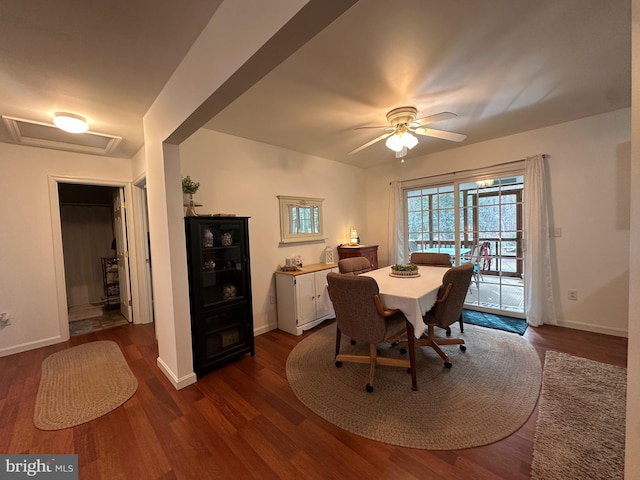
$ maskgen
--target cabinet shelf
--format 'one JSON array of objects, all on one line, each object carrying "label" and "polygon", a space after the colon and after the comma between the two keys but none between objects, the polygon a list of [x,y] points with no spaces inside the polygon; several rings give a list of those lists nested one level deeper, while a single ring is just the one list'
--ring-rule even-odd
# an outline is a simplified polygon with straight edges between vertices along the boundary
[{"label": "cabinet shelf", "polygon": [[[219,218],[203,217],[186,217],[185,221],[189,275],[189,282],[194,370],[199,378],[210,371],[245,354],[255,355],[253,329],[248,228],[248,217]],[[230,242],[232,238],[233,243],[229,245],[221,244]]]}]

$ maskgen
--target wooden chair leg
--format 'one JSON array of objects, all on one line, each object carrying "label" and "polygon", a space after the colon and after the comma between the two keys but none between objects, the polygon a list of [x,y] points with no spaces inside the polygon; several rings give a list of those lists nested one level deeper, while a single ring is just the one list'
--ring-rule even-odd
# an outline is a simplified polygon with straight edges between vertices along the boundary
[{"label": "wooden chair leg", "polygon": [[415,334],[414,329],[412,324],[408,320],[406,321],[407,331],[407,341],[409,352],[410,366],[410,370],[412,381],[412,390],[417,392],[417,380],[416,363],[415,340]]},{"label": "wooden chair leg", "polygon": [[369,353],[370,359],[369,385],[371,388],[373,387],[375,371],[376,364],[377,350],[377,345],[373,344],[370,344],[370,349]]}]

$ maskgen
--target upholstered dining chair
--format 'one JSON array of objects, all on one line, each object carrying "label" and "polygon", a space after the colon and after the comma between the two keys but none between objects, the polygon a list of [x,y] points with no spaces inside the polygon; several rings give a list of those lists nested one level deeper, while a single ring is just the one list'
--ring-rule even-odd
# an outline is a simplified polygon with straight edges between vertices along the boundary
[{"label": "upholstered dining chair", "polygon": [[356,275],[367,272],[372,270],[370,262],[367,258],[363,257],[352,257],[348,258],[345,258],[338,261],[338,266],[340,274],[347,274]]},{"label": "upholstered dining chair", "polygon": [[410,262],[414,264],[421,265],[433,266],[450,267],[452,266],[451,259],[450,255],[446,253],[424,252],[412,252],[410,258]]},{"label": "upholstered dining chair", "polygon": [[[427,346],[433,348],[443,360],[445,368],[451,368],[452,364],[448,356],[440,347],[444,345],[451,345],[458,344],[462,351],[466,350],[465,341],[460,338],[444,338],[436,337],[434,331],[436,326],[447,330],[451,324],[462,321],[462,311],[465,299],[473,273],[473,263],[467,263],[448,269],[443,276],[442,284],[439,290],[436,303],[423,317],[428,329],[423,336],[413,342],[415,346]],[[408,341],[398,342],[398,346],[411,348]]]},{"label": "upholstered dining chair", "polygon": [[[376,365],[383,365],[401,367],[408,369],[412,378],[412,390],[417,390],[417,381],[415,365],[415,351],[413,327],[400,310],[385,309],[380,299],[378,285],[375,279],[367,276],[347,275],[332,272],[327,275],[328,292],[334,307],[337,322],[335,353],[335,367],[342,367],[342,362],[369,363],[369,379],[365,388],[368,393],[373,391],[374,374]],[[407,343],[409,350],[409,360],[378,356],[377,346],[391,336],[405,329],[410,336]],[[369,345],[369,354],[340,353],[342,333],[359,343],[365,343]]]},{"label": "upholstered dining chair", "polygon": [[[451,256],[446,253],[424,252],[415,252],[411,254],[410,262],[419,265],[443,267],[452,268]],[[459,324],[461,333],[464,331],[464,325],[461,317]],[[451,329],[447,327],[447,335],[451,335]]]}]

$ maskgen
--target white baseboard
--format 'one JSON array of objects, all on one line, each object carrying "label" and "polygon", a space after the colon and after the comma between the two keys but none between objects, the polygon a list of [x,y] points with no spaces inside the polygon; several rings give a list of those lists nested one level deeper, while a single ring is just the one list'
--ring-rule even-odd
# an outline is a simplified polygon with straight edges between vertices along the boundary
[{"label": "white baseboard", "polygon": [[56,336],[48,338],[13,346],[0,349],[0,357],[8,356],[14,354],[20,353],[26,351],[44,347],[67,341],[69,338],[65,338],[62,336]]},{"label": "white baseboard", "polygon": [[628,330],[615,328],[605,327],[598,325],[589,324],[581,322],[561,320],[558,320],[557,326],[580,330],[603,334],[621,337],[628,337]]},{"label": "white baseboard", "polygon": [[179,390],[197,382],[197,376],[193,372],[179,379],[159,356],[157,359],[157,365],[160,369],[170,381],[173,385],[176,390]]},{"label": "white baseboard", "polygon": [[273,324],[271,324],[255,329],[254,330],[254,336],[257,336],[268,332],[274,330],[278,328],[277,323]]}]

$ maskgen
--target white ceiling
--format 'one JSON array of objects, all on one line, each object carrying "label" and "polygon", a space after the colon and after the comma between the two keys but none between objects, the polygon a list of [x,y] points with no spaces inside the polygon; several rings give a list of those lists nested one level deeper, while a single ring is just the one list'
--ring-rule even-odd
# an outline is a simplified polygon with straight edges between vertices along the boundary
[{"label": "white ceiling", "polygon": [[[429,126],[467,134],[463,145],[623,108],[631,105],[631,6],[629,0],[454,0],[361,0],[349,10],[211,120],[207,128],[338,161],[364,166],[397,161],[382,141],[349,157],[346,153],[385,132],[374,130],[353,130],[361,126],[386,124],[385,114],[395,106],[416,105],[419,117],[448,110],[459,117]],[[220,2],[201,0],[170,2],[118,0],[80,3],[69,0],[3,1],[0,19],[0,114],[48,122],[53,111],[62,110],[83,114],[90,118],[92,130],[124,138],[113,154],[131,157],[142,145],[142,116]],[[420,137],[420,144],[409,152],[408,158],[462,145],[443,140]],[[0,141],[10,141],[1,125]]]},{"label": "white ceiling", "polygon": [[[142,118],[192,44],[223,0],[190,0],[168,1],[146,0],[27,0],[2,0],[0,7],[0,115],[51,124],[54,111],[65,111],[79,114],[88,118],[91,131],[123,137],[118,147],[111,152],[111,156],[132,157],[143,145]],[[5,125],[0,123],[0,141],[13,142]]]}]

